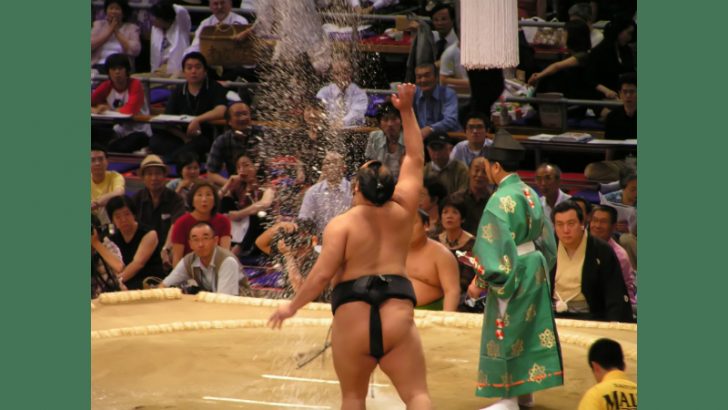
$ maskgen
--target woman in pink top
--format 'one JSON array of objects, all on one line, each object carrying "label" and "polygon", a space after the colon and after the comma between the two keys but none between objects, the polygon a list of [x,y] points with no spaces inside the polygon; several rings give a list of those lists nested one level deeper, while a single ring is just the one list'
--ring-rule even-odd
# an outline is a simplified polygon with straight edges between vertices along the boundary
[{"label": "woman in pink top", "polygon": [[191,205],[192,211],[184,214],[175,222],[171,230],[172,252],[172,265],[175,266],[185,255],[191,251],[189,244],[189,232],[194,224],[200,221],[206,221],[210,223],[219,239],[218,245],[229,250],[231,245],[231,224],[229,219],[225,215],[217,213],[219,205],[219,198],[213,185],[208,182],[203,180],[195,184],[190,191],[188,195],[188,201]]}]

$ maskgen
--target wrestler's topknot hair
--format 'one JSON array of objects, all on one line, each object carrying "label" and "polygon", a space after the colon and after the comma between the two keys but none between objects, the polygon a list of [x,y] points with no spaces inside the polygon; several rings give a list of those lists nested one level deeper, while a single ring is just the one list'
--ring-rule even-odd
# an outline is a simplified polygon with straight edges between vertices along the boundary
[{"label": "wrestler's topknot hair", "polygon": [[378,206],[382,205],[390,199],[394,191],[395,183],[393,176],[389,168],[384,165],[379,161],[370,161],[359,169],[356,176],[358,183],[359,189],[365,198]]}]

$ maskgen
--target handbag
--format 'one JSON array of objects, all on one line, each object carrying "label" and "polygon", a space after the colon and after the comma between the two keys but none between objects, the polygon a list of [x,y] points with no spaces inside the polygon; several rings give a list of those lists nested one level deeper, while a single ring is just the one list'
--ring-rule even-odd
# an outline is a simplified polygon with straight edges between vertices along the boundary
[{"label": "handbag", "polygon": [[209,65],[228,67],[237,67],[247,65],[256,65],[258,58],[258,47],[252,32],[244,41],[236,41],[233,37],[251,27],[251,25],[233,24],[219,24],[217,25],[204,27],[200,35],[200,51],[205,57]]}]

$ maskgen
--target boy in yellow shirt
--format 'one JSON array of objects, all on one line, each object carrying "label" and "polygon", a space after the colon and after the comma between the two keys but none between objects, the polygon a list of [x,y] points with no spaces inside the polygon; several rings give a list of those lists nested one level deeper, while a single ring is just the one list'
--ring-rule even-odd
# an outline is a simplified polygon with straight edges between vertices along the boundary
[{"label": "boy in yellow shirt", "polygon": [[590,348],[588,356],[589,364],[598,383],[587,391],[580,402],[578,410],[637,410],[637,384],[629,380],[624,372],[625,368],[624,357],[620,344],[613,340],[604,338],[596,341]]}]

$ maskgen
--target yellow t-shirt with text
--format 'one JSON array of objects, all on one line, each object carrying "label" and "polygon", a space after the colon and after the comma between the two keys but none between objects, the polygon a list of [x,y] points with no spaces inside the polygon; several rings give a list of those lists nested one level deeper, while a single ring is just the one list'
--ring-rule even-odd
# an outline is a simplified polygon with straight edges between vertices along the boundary
[{"label": "yellow t-shirt with text", "polygon": [[612,370],[605,375],[602,381],[588,390],[583,397],[579,405],[578,410],[637,410],[637,384],[629,380],[624,372],[620,370]]}]

